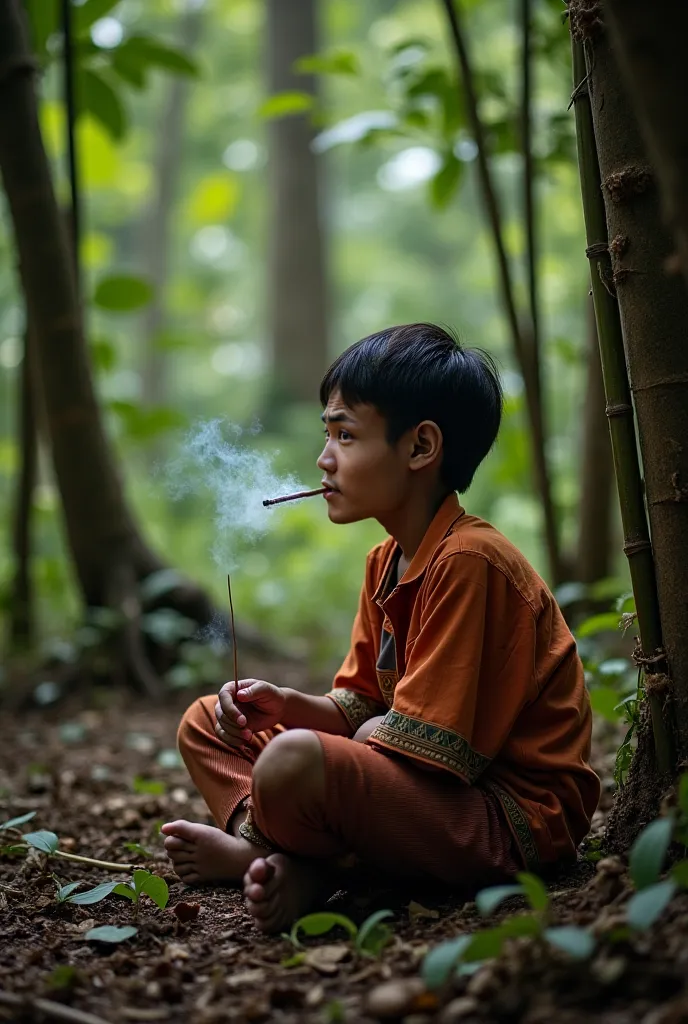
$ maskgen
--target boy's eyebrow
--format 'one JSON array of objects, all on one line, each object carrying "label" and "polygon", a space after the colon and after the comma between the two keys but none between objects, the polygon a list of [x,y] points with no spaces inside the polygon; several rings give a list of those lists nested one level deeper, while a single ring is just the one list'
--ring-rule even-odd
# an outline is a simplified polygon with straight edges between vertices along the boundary
[{"label": "boy's eyebrow", "polygon": [[344,412],[339,412],[332,414],[328,414],[324,411],[321,415],[321,420],[324,422],[344,422],[353,423],[354,420]]}]

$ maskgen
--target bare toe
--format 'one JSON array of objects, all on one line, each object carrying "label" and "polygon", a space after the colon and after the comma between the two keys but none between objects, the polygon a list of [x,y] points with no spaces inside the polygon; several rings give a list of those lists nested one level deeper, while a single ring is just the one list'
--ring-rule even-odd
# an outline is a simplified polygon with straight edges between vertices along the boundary
[{"label": "bare toe", "polygon": [[163,845],[168,852],[173,851],[182,851],[191,852],[195,848],[194,845],[174,835],[170,835],[165,840]]},{"label": "bare toe", "polygon": [[197,831],[199,827],[197,823],[193,823],[183,819],[179,819],[172,822],[161,825],[161,832],[167,836],[176,836],[188,842],[194,842],[197,835]]},{"label": "bare toe", "polygon": [[263,885],[271,881],[275,875],[275,865],[263,858],[256,858],[251,863],[245,876],[245,880],[246,884],[255,883]]}]

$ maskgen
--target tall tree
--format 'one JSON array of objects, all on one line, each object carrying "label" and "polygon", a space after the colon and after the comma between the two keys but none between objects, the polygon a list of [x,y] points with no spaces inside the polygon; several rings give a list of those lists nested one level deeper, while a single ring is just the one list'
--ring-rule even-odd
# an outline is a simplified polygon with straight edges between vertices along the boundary
[{"label": "tall tree", "polygon": [[644,0],[606,0],[604,13],[609,25],[620,70],[636,113],[661,190],[665,218],[674,231],[678,254],[678,263],[688,284],[688,191],[685,186],[688,179],[688,122],[686,118],[686,98],[688,94],[688,63],[685,56],[685,43],[688,33],[688,5],[680,0],[655,0],[650,7]]},{"label": "tall tree", "polygon": [[[679,759],[688,755],[688,581],[684,568],[688,561],[688,347],[685,342],[688,325],[688,293],[681,278],[666,273],[666,261],[672,250],[671,238],[661,226],[658,190],[602,19],[602,5],[588,0],[571,0],[569,8],[573,36],[584,43],[591,106],[606,214],[612,274],[607,286],[615,292],[619,307],[631,387],[636,411],[656,572],[663,641],[675,700]],[[640,652],[638,663],[663,656],[661,650]]]},{"label": "tall tree", "polygon": [[[320,381],[328,363],[327,296],[328,288],[323,216],[321,210],[321,164],[311,148],[314,132],[307,114],[296,113],[271,120],[269,127],[269,180],[270,198],[269,247],[269,328],[273,353],[274,395],[287,401],[312,401],[317,394]],[[298,91],[316,97],[317,85],[314,77],[295,73],[294,63],[300,58],[315,54],[318,49],[317,0],[267,0],[267,81],[270,94]]]},{"label": "tall tree", "polygon": [[[138,582],[163,566],[141,536],[125,498],[122,483],[104,428],[91,374],[76,286],[71,248],[57,202],[39,126],[34,82],[35,64],[28,45],[20,0],[0,0],[0,168],[14,229],[20,273],[35,345],[56,481],[60,493],[67,537],[86,605],[115,607],[121,614],[122,657],[139,683],[152,691],[158,682],[145,656],[138,627],[139,613]],[[179,587],[177,605],[200,620],[207,620],[212,613],[207,599],[195,587]]]}]

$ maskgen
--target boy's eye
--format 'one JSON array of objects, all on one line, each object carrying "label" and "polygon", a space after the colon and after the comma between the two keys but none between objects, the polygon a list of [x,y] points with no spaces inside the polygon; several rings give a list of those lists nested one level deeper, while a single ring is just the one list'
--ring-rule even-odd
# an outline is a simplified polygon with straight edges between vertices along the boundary
[{"label": "boy's eye", "polygon": [[[339,440],[346,440],[353,439],[349,432],[341,428],[337,433],[337,435]],[[330,437],[329,431],[325,428],[324,433],[326,439]]]}]

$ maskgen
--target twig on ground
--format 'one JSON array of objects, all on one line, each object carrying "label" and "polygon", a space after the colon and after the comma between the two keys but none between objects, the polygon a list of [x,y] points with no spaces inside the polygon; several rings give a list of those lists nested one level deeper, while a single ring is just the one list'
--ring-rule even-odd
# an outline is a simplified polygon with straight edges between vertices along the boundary
[{"label": "twig on ground", "polygon": [[19,896],[24,894],[20,891],[12,888],[4,884],[0,883],[0,890],[1,892]]},{"label": "twig on ground", "polygon": [[99,867],[109,870],[118,871],[132,871],[138,866],[134,864],[121,864],[97,859],[56,850],[51,856]]},{"label": "twig on ground", "polygon": [[70,1022],[70,1024],[111,1024],[103,1018],[50,1000],[39,998],[25,998],[13,993],[5,992],[0,990],[0,1006],[4,1005],[9,1007],[31,1009],[55,1019]]}]

